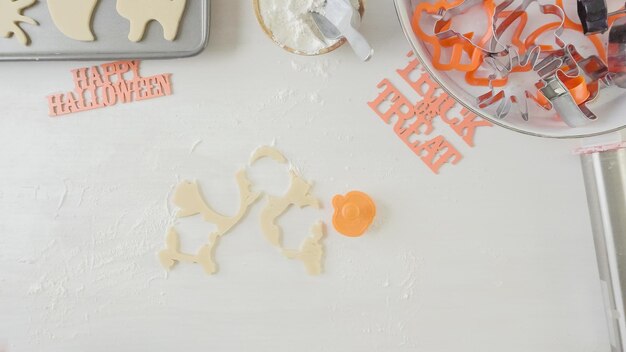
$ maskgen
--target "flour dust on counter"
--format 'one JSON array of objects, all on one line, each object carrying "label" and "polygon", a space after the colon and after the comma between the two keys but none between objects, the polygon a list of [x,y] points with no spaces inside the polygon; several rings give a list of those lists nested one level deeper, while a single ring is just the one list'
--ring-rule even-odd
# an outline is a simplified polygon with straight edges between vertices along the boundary
[{"label": "flour dust on counter", "polygon": [[[216,226],[216,230],[210,233],[208,237],[208,242],[199,249],[196,254],[183,253],[180,248],[180,235],[173,226],[168,231],[166,238],[166,248],[159,253],[159,259],[163,267],[169,270],[178,262],[186,262],[201,265],[206,273],[210,275],[217,273],[218,267],[215,259],[215,250],[221,238],[228,233],[243,220],[248,211],[263,193],[250,190],[252,185],[245,170],[241,169],[237,174],[236,178],[240,194],[240,204],[238,212],[232,216],[226,216],[218,213],[210,207],[204,198],[197,182],[184,181],[174,190],[173,203],[178,207],[177,218],[183,218],[200,215],[205,222]],[[321,202],[311,194],[312,185],[291,168],[289,172],[291,180],[289,188],[285,195],[278,197],[267,195],[266,205],[261,210],[260,225],[261,231],[273,247],[277,248],[285,258],[297,260],[303,263],[307,272],[311,275],[318,275],[322,273],[322,262],[324,254],[324,247],[322,242],[326,235],[325,224],[320,221],[312,226],[310,230],[310,236],[304,239],[299,249],[286,248],[282,240],[283,233],[281,227],[276,224],[278,218],[285,214],[291,206],[321,208]],[[256,149],[252,154],[249,161],[251,167],[258,161],[266,158],[281,164],[289,164],[288,159],[277,149],[271,146],[263,146]]]},{"label": "flour dust on counter", "polygon": [[30,45],[30,39],[23,29],[20,27],[20,23],[25,23],[35,25],[39,24],[35,20],[22,14],[25,9],[35,4],[36,0],[0,0],[0,36],[7,38],[15,36],[23,45]]}]

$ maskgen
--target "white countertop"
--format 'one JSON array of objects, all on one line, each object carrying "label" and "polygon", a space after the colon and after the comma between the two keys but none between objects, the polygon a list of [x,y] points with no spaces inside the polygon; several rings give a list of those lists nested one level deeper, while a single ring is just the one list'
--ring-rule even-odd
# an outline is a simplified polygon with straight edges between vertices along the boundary
[{"label": "white countertop", "polygon": [[[572,352],[609,351],[608,338],[579,161],[571,152],[578,142],[527,137],[497,127],[478,129],[475,148],[466,147],[448,128],[437,130],[455,140],[465,157],[457,166],[445,166],[439,176],[433,174],[365,104],[377,96],[377,83],[405,65],[409,47],[399,27],[391,1],[369,0],[363,30],[377,51],[370,63],[359,63],[347,46],[325,56],[308,58],[292,55],[275,46],[260,29],[249,1],[214,0],[209,48],[198,57],[172,61],[145,61],[141,68],[144,75],[172,72],[173,96],[51,119],[47,116],[46,95],[73,88],[69,70],[91,64],[72,62],[0,63],[0,256],[0,352],[49,351],[311,351],[447,351]],[[298,244],[315,219],[331,220],[331,196],[358,188],[374,197],[381,213],[375,229],[363,237],[351,240],[329,229],[324,275],[307,277],[301,264],[285,260],[264,240],[257,224],[261,203],[252,208],[244,222],[224,238],[217,251],[220,273],[207,277],[199,266],[183,263],[167,275],[156,258],[173,218],[167,200],[178,180],[197,179],[213,207],[232,214],[239,203],[233,176],[256,147],[274,142],[315,185],[314,191],[325,203],[324,211],[293,210],[285,216],[287,243]],[[287,174],[270,163],[249,172],[252,178],[277,193],[287,187]],[[209,227],[191,219],[178,224],[189,236],[188,249],[202,242]]]}]

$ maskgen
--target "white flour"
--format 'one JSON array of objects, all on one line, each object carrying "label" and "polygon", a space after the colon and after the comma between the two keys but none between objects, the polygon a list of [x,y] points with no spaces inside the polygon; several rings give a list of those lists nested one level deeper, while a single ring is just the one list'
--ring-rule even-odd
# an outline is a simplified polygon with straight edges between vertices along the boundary
[{"label": "white flour", "polygon": [[[324,0],[259,0],[259,4],[260,12],[266,27],[271,31],[275,41],[279,43],[283,46],[289,47],[298,53],[311,55],[319,53],[323,49],[333,45],[339,40],[327,40],[318,30],[310,14],[311,11],[319,12],[323,12]],[[353,0],[352,2],[358,5],[358,0]]]}]

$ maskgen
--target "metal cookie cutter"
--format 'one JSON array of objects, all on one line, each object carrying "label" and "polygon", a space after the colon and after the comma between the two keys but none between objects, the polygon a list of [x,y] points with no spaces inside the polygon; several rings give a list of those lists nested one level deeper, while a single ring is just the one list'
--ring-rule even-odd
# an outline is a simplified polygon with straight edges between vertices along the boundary
[{"label": "metal cookie cutter", "polygon": [[[510,23],[492,28],[497,38],[501,37],[513,24],[518,23],[512,32],[511,43],[510,50],[516,50],[510,54],[521,57],[528,53],[529,46],[525,45],[524,41],[522,37],[528,23],[528,13],[522,12],[517,18],[511,19]],[[483,76],[477,75],[480,67],[472,71],[468,71],[465,76],[466,82],[473,86],[482,86],[489,87],[490,83],[495,87],[504,87],[508,82],[508,76],[500,77],[490,80],[488,76]],[[513,67],[510,72],[527,72],[532,70],[528,62],[537,60],[534,55],[539,55],[539,51],[535,49],[536,53],[528,55],[529,60],[519,60],[517,67]],[[500,17],[505,18],[510,15],[510,11],[503,11],[496,14],[494,10],[494,23]],[[494,68],[493,65],[498,65],[500,62],[488,62],[490,67],[499,72],[498,67]],[[485,60],[497,60],[488,56]],[[511,67],[515,65],[513,63]]]},{"label": "metal cookie cutter", "polygon": [[600,88],[600,83],[608,86],[612,84],[611,76],[609,74],[609,70],[605,63],[597,56],[593,55],[585,58],[576,50],[575,46],[570,44],[566,48],[569,57],[571,57],[578,70],[577,74],[583,76],[587,83],[588,88],[591,94],[587,102],[594,100],[598,95]]},{"label": "metal cookie cutter", "polygon": [[[553,22],[541,26],[526,37],[525,41],[525,45],[529,47],[534,45],[539,36],[540,36],[548,30],[556,28],[559,24],[558,22]],[[588,40],[592,43],[601,59],[607,62],[606,51],[606,45],[604,40],[597,34],[587,35]],[[584,27],[580,24],[575,22],[565,14],[565,29],[567,29],[582,32]],[[556,50],[547,45],[541,45],[543,51],[550,52]],[[561,8],[564,8],[564,0],[556,0],[555,4]],[[620,18],[618,17],[614,17],[608,21],[610,22],[614,19]]]},{"label": "metal cookie cutter", "polygon": [[568,77],[563,71],[559,70],[555,74],[547,77],[542,82],[546,85],[540,89],[543,95],[549,100],[553,107],[564,122],[571,127],[580,127],[585,125],[598,118],[592,111],[587,108],[586,103],[577,104],[574,98],[566,85],[565,81]]},{"label": "metal cookie cutter", "polygon": [[493,37],[493,33],[486,33],[481,42],[477,44],[466,36],[450,28],[452,18],[466,13],[472,8],[478,6],[484,6],[488,13],[488,17],[490,22],[487,28],[491,29],[494,18],[493,13],[495,5],[493,0],[464,0],[455,6],[446,9],[442,9],[437,15],[441,17],[435,23],[433,31],[437,38],[441,41],[455,39],[466,43],[474,48],[474,54],[477,53],[483,57],[495,57],[506,56],[509,52],[508,47],[504,46],[498,48],[492,47],[488,49],[482,46]]},{"label": "metal cookie cutter", "polygon": [[564,48],[553,52],[542,60],[535,66],[535,70],[542,80],[554,75],[560,70],[564,74],[569,77],[582,76],[585,80],[591,94],[589,101],[595,99],[599,91],[600,82],[606,85],[611,85],[607,67],[604,63],[598,56],[594,55],[584,58],[573,45],[569,44]]},{"label": "metal cookie cutter", "polygon": [[[556,44],[562,48],[566,45],[562,38],[565,28],[565,13],[561,7],[553,4],[543,4],[538,0],[524,0],[519,6],[512,10],[508,16],[504,17],[503,23],[497,24],[497,18],[510,6],[516,1],[514,0],[507,0],[496,7],[494,15],[494,20],[492,24],[492,28],[494,35],[492,42],[492,47],[499,46],[506,46],[499,41],[502,36],[511,25],[526,12],[527,8],[533,3],[537,3],[542,14],[557,16],[560,21],[559,25],[554,29],[554,39]],[[528,47],[523,55],[519,54],[516,50],[510,48],[510,54],[506,56],[509,62],[501,63],[495,57],[491,62],[495,69],[499,71],[501,75],[508,75],[514,67],[530,65],[534,67],[538,60],[541,54],[541,47],[537,45],[532,45]]]},{"label": "metal cookie cutter", "polygon": [[[527,90],[525,90],[523,98],[521,98],[517,95],[513,94],[508,97],[504,90],[496,91],[490,80],[489,92],[480,95],[477,99],[477,103],[480,108],[486,108],[495,104],[495,103],[499,103],[495,112],[495,116],[500,119],[506,118],[510,112],[513,105],[517,107],[523,120],[529,121],[528,102],[529,98],[539,105],[548,110],[552,108],[549,102],[542,104]],[[495,75],[490,78],[495,80]]]},{"label": "metal cookie cutter", "polygon": [[511,101],[507,99],[505,91],[503,90],[496,92],[492,82],[495,80],[496,76],[492,74],[489,81],[489,90],[486,94],[481,95],[477,98],[478,106],[481,108],[485,108],[493,105],[499,102],[499,104],[496,110],[496,117],[501,119],[506,117],[510,111],[511,105]]},{"label": "metal cookie cutter", "polygon": [[[495,8],[492,29],[494,36],[491,43],[491,47],[506,46],[508,51],[504,63],[497,57],[489,56],[485,61],[497,72],[500,77],[506,77],[515,69],[521,67],[528,67],[535,71],[541,56],[541,47],[536,44],[526,49],[525,53],[521,54],[516,50],[501,42],[500,39],[509,27],[523,15],[532,3],[537,3],[541,12],[547,15],[556,15],[560,20],[559,24],[554,30],[555,43],[562,48],[566,46],[565,42],[561,39],[565,26],[565,13],[561,7],[551,4],[543,4],[538,0],[525,0],[508,14],[501,23],[497,24],[497,20],[516,0],[506,0]],[[489,83],[490,91],[478,97],[478,105],[483,108],[500,102],[495,114],[499,118],[505,118],[508,114],[513,103],[517,106],[523,119],[527,121],[529,117],[528,108],[528,98],[534,98],[529,91],[524,90],[524,96],[520,97],[514,94],[508,98],[504,90],[496,92],[493,84]],[[562,66],[563,62],[555,59],[553,71]],[[537,103],[544,108],[551,105]],[[498,75],[493,75],[494,79]],[[536,99],[531,99],[536,102]]]},{"label": "metal cookie cutter", "polygon": [[606,0],[577,0],[577,9],[580,20],[583,27],[583,31],[585,35],[606,32],[609,28],[611,19],[620,14],[626,14],[626,8],[609,13],[607,7]]},{"label": "metal cookie cutter", "polygon": [[[571,43],[565,47],[561,52],[555,53],[543,60],[538,66],[538,72],[541,77],[541,81],[537,85],[543,95],[549,100],[551,104],[565,123],[572,127],[581,127],[598,118],[586,105],[597,98],[600,88],[600,84],[611,85],[608,68],[598,56],[583,57]],[[574,91],[581,88],[583,93]]]},{"label": "metal cookie cutter", "polygon": [[[448,9],[457,5],[454,3],[450,3],[446,0],[438,0],[434,3],[424,2],[419,3],[415,10],[412,20],[412,27],[418,37],[425,42],[429,44],[432,50],[432,60],[433,66],[439,70],[447,71],[448,70],[471,71],[476,69],[482,63],[483,54],[477,50],[472,42],[464,39],[462,41],[455,37],[448,40],[441,40],[434,34],[425,33],[421,27],[420,22],[424,14],[437,18],[441,18],[442,14]],[[448,60],[444,62],[443,48],[452,47]],[[465,63],[463,61],[464,54],[470,57],[469,62]],[[492,0],[485,1],[489,7]]]}]

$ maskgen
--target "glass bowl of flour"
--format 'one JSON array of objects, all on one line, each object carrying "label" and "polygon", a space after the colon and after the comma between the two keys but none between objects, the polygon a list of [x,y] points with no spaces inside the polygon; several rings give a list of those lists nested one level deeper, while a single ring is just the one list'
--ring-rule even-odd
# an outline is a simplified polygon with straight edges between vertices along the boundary
[{"label": "glass bowl of flour", "polygon": [[[254,6],[257,18],[264,31],[275,43],[291,53],[308,56],[325,54],[336,49],[345,43],[345,39],[330,40],[324,37],[317,27],[309,12],[317,12],[324,13],[325,0],[254,0]],[[363,16],[364,10],[363,0],[350,0],[352,4]]]}]

